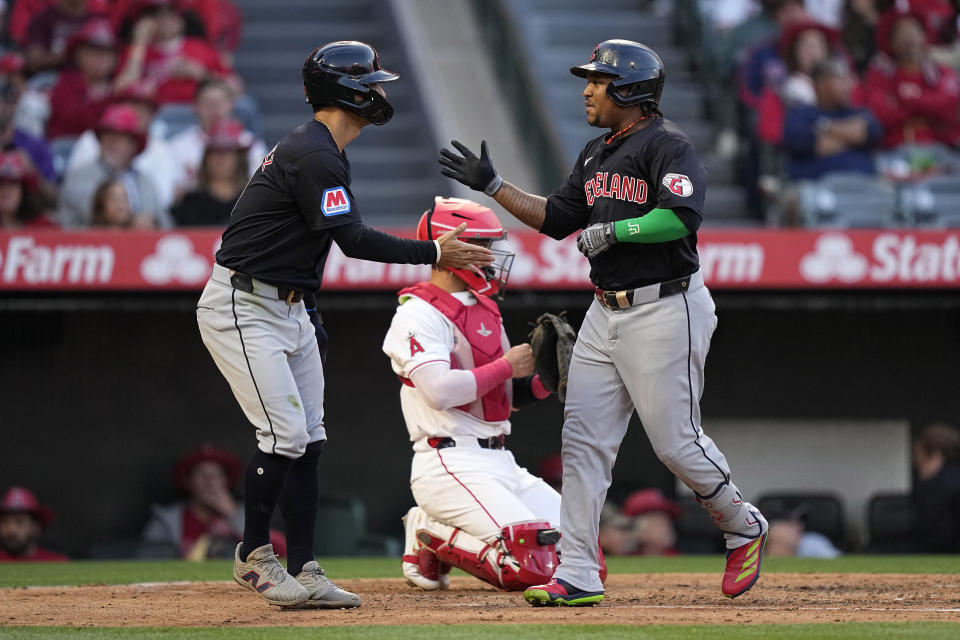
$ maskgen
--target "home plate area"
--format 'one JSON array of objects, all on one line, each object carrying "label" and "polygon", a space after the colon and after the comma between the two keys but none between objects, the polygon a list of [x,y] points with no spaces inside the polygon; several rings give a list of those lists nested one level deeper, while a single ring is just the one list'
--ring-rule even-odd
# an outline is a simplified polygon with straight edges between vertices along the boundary
[{"label": "home plate area", "polygon": [[754,589],[732,602],[720,595],[719,574],[616,574],[608,578],[606,599],[600,606],[579,608],[532,608],[518,594],[497,592],[468,577],[453,577],[450,592],[424,592],[399,579],[342,579],[338,583],[363,597],[363,607],[350,610],[284,610],[268,605],[232,582],[161,583],[119,586],[42,587],[0,589],[1,625],[40,625],[118,627],[155,626],[305,626],[498,623],[651,624],[702,624],[956,621],[960,612],[960,576],[946,575],[780,573],[763,575]]}]

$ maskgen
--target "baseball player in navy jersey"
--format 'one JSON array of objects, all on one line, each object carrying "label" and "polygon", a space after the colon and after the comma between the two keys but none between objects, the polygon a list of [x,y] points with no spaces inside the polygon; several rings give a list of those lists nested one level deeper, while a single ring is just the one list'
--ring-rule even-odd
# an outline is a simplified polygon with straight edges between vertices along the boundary
[{"label": "baseball player in navy jersey", "polygon": [[549,198],[528,194],[499,178],[484,142],[479,158],[458,141],[452,143],[461,153],[441,150],[442,173],[478,190],[484,191],[525,224],[559,240],[581,229],[576,244],[590,261],[590,278],[597,292],[581,326],[571,361],[562,435],[563,481],[561,513],[561,563],[550,582],[526,590],[523,597],[533,605],[591,605],[603,600],[596,544],[600,511],[611,480],[611,471],[632,412],[636,410],[658,458],[691,489],[725,536],[728,551],[721,591],[732,599],[749,590],[759,577],[761,554],[769,526],[758,510],[742,498],[723,455],[700,427],[699,401],[704,383],[704,363],[717,321],[713,300],[703,283],[696,248],[696,232],[700,224],[706,188],[706,170],[688,137],[658,110],[666,73],[659,57],[645,45],[625,40],[608,40],[596,46],[588,62],[570,71],[587,82],[583,94],[588,124],[611,131],[587,143],[566,181]]},{"label": "baseball player in navy jersey", "polygon": [[[403,240],[363,225],[351,187],[350,167],[344,149],[367,124],[384,125],[394,113],[381,84],[399,77],[381,68],[375,49],[362,42],[333,42],[313,50],[302,68],[306,99],[313,107],[315,118],[291,131],[271,150],[248,183],[232,213],[211,276],[196,307],[202,339],[257,434],[258,446],[247,465],[244,481],[245,523],[243,537],[235,552],[234,579],[270,603],[286,607],[341,608],[360,606],[360,598],[329,581],[315,560],[313,544],[319,492],[318,479],[319,458],[326,438],[323,407],[324,377],[321,349],[325,349],[326,336],[315,310],[315,296],[332,241],[348,256],[376,261],[461,267],[490,264],[493,255],[486,249],[456,240],[464,225],[429,241]],[[269,543],[269,523],[277,505],[284,518],[289,560],[284,570]]]},{"label": "baseball player in navy jersey", "polygon": [[489,296],[502,296],[514,254],[498,251],[494,243],[507,235],[493,211],[469,200],[437,197],[434,206],[423,215],[417,228],[417,239],[430,241],[464,222],[468,225],[460,239],[492,248],[497,260],[489,268],[435,268],[428,282],[421,282],[399,291],[399,304],[382,346],[401,382],[401,406],[414,451],[410,481],[416,504],[405,516],[405,549],[401,567],[405,578],[423,589],[446,589],[449,585],[448,571],[452,565],[498,588],[517,591],[550,579],[558,561],[556,547],[561,495],[543,481],[518,465],[505,443],[511,431],[510,412],[551,394],[533,373],[534,357],[529,343],[510,346],[496,302]]}]

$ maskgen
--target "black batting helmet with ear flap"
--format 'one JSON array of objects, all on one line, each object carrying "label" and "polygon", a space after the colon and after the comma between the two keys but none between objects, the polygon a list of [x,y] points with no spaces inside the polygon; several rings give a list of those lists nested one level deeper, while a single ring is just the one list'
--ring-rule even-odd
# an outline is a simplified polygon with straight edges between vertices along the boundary
[{"label": "black batting helmet with ear flap", "polygon": [[614,77],[607,87],[606,92],[616,105],[627,107],[648,103],[657,108],[663,90],[666,74],[662,61],[654,51],[645,45],[627,40],[613,39],[596,45],[588,62],[570,69],[573,75],[585,78],[592,72],[610,75]]},{"label": "black batting helmet with ear flap", "polygon": [[396,80],[399,76],[381,67],[378,55],[374,48],[362,42],[354,41],[337,41],[316,48],[306,59],[302,71],[306,101],[314,106],[332,105],[355,113],[375,125],[382,125],[389,121],[393,114],[393,108],[375,88],[375,84]]}]

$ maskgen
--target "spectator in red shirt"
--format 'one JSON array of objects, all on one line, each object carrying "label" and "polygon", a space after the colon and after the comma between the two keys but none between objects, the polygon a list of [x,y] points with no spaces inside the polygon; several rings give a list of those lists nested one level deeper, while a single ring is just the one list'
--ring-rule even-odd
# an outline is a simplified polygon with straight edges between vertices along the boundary
[{"label": "spectator in red shirt", "polygon": [[118,90],[143,80],[156,88],[156,98],[159,104],[191,102],[200,83],[215,76],[224,77],[239,85],[239,81],[233,74],[231,69],[225,66],[216,50],[202,39],[184,36],[185,23],[183,17],[172,0],[144,0],[133,28],[132,41],[121,62],[116,84]]},{"label": "spectator in red shirt", "polygon": [[887,149],[903,144],[942,143],[953,146],[960,144],[960,120],[957,115],[960,104],[960,83],[956,72],[931,60],[928,49],[928,36],[921,16],[911,11],[902,12],[893,10],[883,15],[877,29],[877,44],[880,51],[868,70],[864,80],[866,104],[884,127],[885,135],[882,146]]},{"label": "spectator in red shirt", "polygon": [[34,15],[29,22],[24,42],[27,69],[32,73],[48,70],[58,70],[66,60],[66,49],[70,37],[83,26],[88,19],[104,15],[87,0],[57,0]]},{"label": "spectator in red shirt", "polygon": [[96,125],[103,111],[111,100],[112,88],[111,78],[115,66],[117,41],[107,19],[92,19],[73,35],[68,46],[67,59],[73,63],[72,67],[61,72],[50,96],[51,116],[47,125],[46,138],[51,139],[62,137],[76,137]]},{"label": "spectator in red shirt", "polygon": [[[235,488],[243,469],[241,461],[231,454],[208,445],[203,446],[178,460],[174,473],[174,479],[179,490],[186,494],[186,499],[167,506],[156,505],[152,507],[153,514],[144,531],[143,541],[150,545],[173,547],[181,558],[197,561],[212,557],[232,557],[237,543],[242,537],[244,521],[244,509],[230,491]],[[271,531],[271,540],[278,555],[286,556],[285,538],[277,532]]]},{"label": "spectator in red shirt", "polygon": [[67,557],[62,554],[42,548],[38,545],[40,536],[53,519],[53,511],[45,506],[39,505],[33,493],[25,488],[15,486],[8,489],[0,500],[0,562],[35,561],[66,561]]}]

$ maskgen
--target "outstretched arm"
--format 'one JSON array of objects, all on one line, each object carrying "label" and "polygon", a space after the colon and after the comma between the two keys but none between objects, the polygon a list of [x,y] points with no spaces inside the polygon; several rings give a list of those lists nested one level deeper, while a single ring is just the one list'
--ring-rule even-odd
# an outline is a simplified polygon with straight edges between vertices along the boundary
[{"label": "outstretched arm", "polygon": [[547,201],[545,197],[528,193],[508,182],[503,182],[501,186],[493,196],[496,201],[516,218],[528,226],[538,231],[542,228],[546,214]]}]

